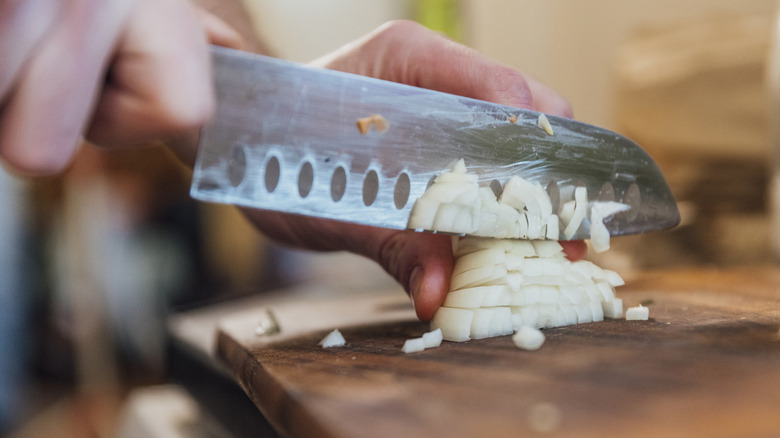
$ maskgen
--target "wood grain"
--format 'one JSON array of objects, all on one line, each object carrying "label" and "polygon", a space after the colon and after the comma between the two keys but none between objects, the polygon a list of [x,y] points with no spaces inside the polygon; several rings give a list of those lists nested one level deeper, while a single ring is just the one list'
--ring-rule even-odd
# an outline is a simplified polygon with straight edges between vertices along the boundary
[{"label": "wood grain", "polygon": [[[544,331],[548,339],[540,350],[533,352],[518,350],[507,337],[457,343],[445,342],[441,347],[410,355],[401,353],[403,341],[427,331],[427,325],[415,320],[385,297],[368,297],[344,311],[344,326],[338,325],[337,303],[331,303],[327,325],[339,326],[349,344],[340,348],[322,349],[317,344],[330,328],[310,329],[270,336],[255,336],[251,327],[257,323],[250,310],[227,319],[218,334],[217,351],[252,400],[281,433],[291,436],[354,437],[442,436],[459,437],[577,436],[686,437],[765,437],[780,435],[780,269],[666,271],[643,274],[617,291],[628,306],[644,301],[650,308],[650,321],[612,320]],[[303,301],[297,310],[312,328],[321,312],[321,306]],[[382,303],[370,307],[372,298]],[[383,320],[372,324],[374,316]]]}]

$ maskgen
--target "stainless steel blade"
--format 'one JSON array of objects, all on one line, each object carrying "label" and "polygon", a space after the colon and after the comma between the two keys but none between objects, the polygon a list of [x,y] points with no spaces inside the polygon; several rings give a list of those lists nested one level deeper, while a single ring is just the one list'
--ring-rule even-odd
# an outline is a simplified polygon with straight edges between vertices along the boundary
[{"label": "stainless steel blade", "polygon": [[[280,60],[214,47],[213,60],[218,105],[214,119],[203,129],[191,189],[192,196],[201,200],[318,217],[395,229],[405,229],[415,199],[421,196],[433,178],[457,159],[464,158],[470,172],[477,172],[481,185],[504,184],[513,174],[543,184],[553,200],[554,213],[572,196],[574,186],[588,188],[589,201],[614,200],[631,205],[631,210],[615,215],[605,223],[611,235],[633,234],[672,227],[680,221],[676,203],[658,167],[643,149],[628,139],[613,132],[568,119],[548,116],[555,135],[549,135],[536,125],[539,113],[375,79],[300,65]],[[359,133],[356,120],[378,113],[390,122],[388,131]],[[587,222],[572,239],[589,238]]]}]

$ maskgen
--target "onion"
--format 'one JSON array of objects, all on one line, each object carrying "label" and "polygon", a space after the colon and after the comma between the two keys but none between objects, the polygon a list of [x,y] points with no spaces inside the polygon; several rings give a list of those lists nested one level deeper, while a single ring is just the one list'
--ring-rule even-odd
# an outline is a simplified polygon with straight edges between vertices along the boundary
[{"label": "onion", "polygon": [[645,307],[641,305],[635,307],[631,307],[626,310],[625,315],[626,320],[648,320],[649,316],[649,308]]},{"label": "onion", "polygon": [[403,352],[408,354],[411,353],[423,351],[425,348],[424,338],[415,338],[413,339],[407,339],[404,343],[402,350]]},{"label": "onion", "polygon": [[340,333],[338,329],[335,329],[327,335],[321,340],[319,344],[324,348],[336,347],[345,345],[345,340],[341,333]]},{"label": "onion", "polygon": [[432,348],[439,347],[443,339],[442,332],[440,329],[437,329],[423,334],[422,338],[424,342],[426,348]]},{"label": "onion", "polygon": [[[629,207],[615,202],[595,202],[589,206],[586,187],[563,186],[560,195],[569,198],[555,215],[548,192],[539,184],[514,175],[504,186],[498,199],[490,187],[480,187],[476,175],[467,173],[464,160],[459,160],[435,179],[433,184],[414,204],[409,221],[409,228],[442,231],[469,235],[462,238],[453,238],[453,254],[455,259],[449,293],[431,321],[431,330],[439,330],[442,339],[457,342],[511,334],[516,329],[517,342],[527,346],[527,337],[541,329],[622,317],[623,311],[622,301],[615,297],[615,288],[625,283],[616,272],[603,269],[588,261],[569,262],[558,240],[561,231],[566,238],[572,238],[582,227],[590,207],[592,242],[597,251],[609,246],[609,233],[603,223],[604,219]],[[409,340],[403,351],[421,351],[418,340]]]},{"label": "onion", "polygon": [[566,239],[571,239],[577,231],[585,218],[587,211],[587,189],[584,187],[576,187],[574,194],[575,198],[574,203],[574,208],[570,220],[564,230],[564,235]]},{"label": "onion", "polygon": [[402,350],[406,354],[418,352],[422,351],[426,349],[439,347],[443,339],[441,330],[437,329],[424,334],[419,338],[407,339],[404,343]]},{"label": "onion", "polygon": [[547,134],[551,136],[555,134],[552,127],[548,119],[545,114],[541,113],[540,112],[537,123],[539,127],[541,127]]},{"label": "onion", "polygon": [[593,249],[598,253],[606,251],[610,246],[610,235],[604,223],[605,219],[619,212],[628,210],[631,207],[623,203],[613,202],[594,202],[591,207],[591,221],[590,236]]},{"label": "onion", "polygon": [[536,350],[541,347],[545,340],[544,334],[539,330],[533,327],[527,326],[521,326],[513,336],[512,339],[515,345],[519,348],[527,350]]}]

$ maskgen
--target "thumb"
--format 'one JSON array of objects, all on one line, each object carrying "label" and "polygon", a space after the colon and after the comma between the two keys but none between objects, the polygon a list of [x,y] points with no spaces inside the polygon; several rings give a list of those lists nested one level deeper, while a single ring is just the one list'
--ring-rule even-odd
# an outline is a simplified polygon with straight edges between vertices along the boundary
[{"label": "thumb", "polygon": [[450,236],[402,230],[394,230],[320,219],[283,213],[244,209],[244,213],[258,229],[278,242],[289,246],[324,251],[336,251],[345,250],[370,258],[379,264],[402,285],[412,299],[418,317],[422,320],[430,320],[443,302],[448,291],[453,265],[452,245]]},{"label": "thumb", "polygon": [[425,321],[430,320],[436,311],[443,303],[449,288],[453,265],[452,244],[449,236],[409,231],[396,231],[383,240],[374,256],[376,260],[386,271],[400,282],[412,299],[418,318]]}]

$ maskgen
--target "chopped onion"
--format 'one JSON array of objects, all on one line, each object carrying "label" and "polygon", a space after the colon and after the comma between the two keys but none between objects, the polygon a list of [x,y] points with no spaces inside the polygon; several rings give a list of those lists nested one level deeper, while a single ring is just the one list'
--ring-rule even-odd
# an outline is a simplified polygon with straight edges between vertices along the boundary
[{"label": "chopped onion", "polygon": [[332,331],[321,340],[319,344],[324,348],[336,347],[345,345],[345,340],[341,333],[340,333],[338,329],[335,329]]},{"label": "chopped onion", "polygon": [[[429,189],[415,202],[409,221],[409,228],[442,231],[469,235],[462,238],[453,238],[454,265],[448,293],[443,304],[434,315],[431,326],[445,340],[461,342],[473,339],[507,335],[526,326],[525,331],[583,323],[618,317],[623,313],[622,301],[615,297],[615,288],[625,283],[616,272],[603,269],[588,261],[570,262],[558,240],[561,233],[568,239],[573,238],[582,227],[590,210],[596,249],[601,249],[610,237],[602,219],[628,208],[622,204],[613,202],[595,202],[589,206],[586,188],[566,185],[559,190],[562,197],[570,199],[555,214],[549,195],[542,185],[516,176],[507,181],[498,199],[490,187],[480,187],[476,176],[467,172],[464,160],[453,163],[451,169],[440,174]],[[408,350],[419,351],[416,340],[409,340]]]},{"label": "chopped onion", "polygon": [[604,223],[605,219],[619,212],[628,210],[631,207],[623,203],[613,202],[594,202],[591,207],[591,223],[590,238],[593,249],[598,253],[608,250],[610,246],[610,234]]},{"label": "chopped onion", "polygon": [[574,207],[570,221],[567,224],[564,230],[564,235],[566,239],[571,239],[576,233],[585,218],[587,210],[587,189],[584,187],[577,187],[574,192],[575,198]]},{"label": "chopped onion", "polygon": [[472,310],[444,307],[440,307],[435,314],[431,322],[431,330],[441,329],[443,339],[458,342],[466,341],[470,339],[471,326],[474,315]]},{"label": "chopped onion", "polygon": [[453,269],[453,274],[459,274],[459,273],[486,266],[490,266],[504,263],[506,259],[505,251],[500,248],[490,248],[469,254],[459,258],[456,262]]},{"label": "chopped onion", "polygon": [[435,348],[440,346],[443,339],[441,328],[425,333],[419,338],[407,339],[404,343],[402,350],[406,354],[418,352],[431,348]]},{"label": "chopped onion", "polygon": [[542,128],[547,134],[551,136],[555,134],[552,127],[548,119],[545,114],[541,113],[540,112],[538,119],[538,123],[537,121],[538,126]]},{"label": "chopped onion", "polygon": [[625,315],[626,320],[648,320],[649,316],[649,308],[645,307],[641,305],[635,307],[631,307],[626,310]]},{"label": "chopped onion", "polygon": [[610,300],[604,301],[601,302],[603,313],[605,318],[617,319],[623,317],[623,308],[622,299],[615,298]]},{"label": "chopped onion", "polygon": [[513,336],[512,339],[515,345],[519,348],[527,350],[536,350],[541,347],[545,340],[544,334],[538,329],[528,326],[521,326]]},{"label": "chopped onion", "polygon": [[404,343],[402,350],[403,352],[408,354],[411,353],[423,351],[425,348],[425,343],[423,338],[415,338],[413,339],[407,339]]},{"label": "chopped onion", "polygon": [[423,334],[422,338],[424,342],[426,348],[432,348],[439,347],[443,339],[442,331],[439,329],[437,329]]}]

